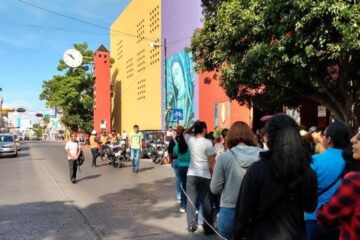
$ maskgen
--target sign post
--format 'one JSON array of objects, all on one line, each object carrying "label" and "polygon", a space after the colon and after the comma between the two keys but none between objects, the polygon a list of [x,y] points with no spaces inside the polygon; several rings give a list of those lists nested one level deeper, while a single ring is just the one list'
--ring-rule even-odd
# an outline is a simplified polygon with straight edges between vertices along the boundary
[{"label": "sign post", "polygon": [[179,121],[183,120],[183,109],[172,109],[173,114],[172,115],[172,121],[176,122]]}]

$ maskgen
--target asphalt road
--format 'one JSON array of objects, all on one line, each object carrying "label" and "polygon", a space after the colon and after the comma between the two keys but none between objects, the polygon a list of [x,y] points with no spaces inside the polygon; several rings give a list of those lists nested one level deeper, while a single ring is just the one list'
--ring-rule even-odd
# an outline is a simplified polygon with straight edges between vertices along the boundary
[{"label": "asphalt road", "polygon": [[0,158],[0,239],[37,239],[143,239],[217,239],[213,237],[204,237],[200,230],[193,235],[186,231],[186,215],[179,213],[179,206],[175,199],[173,171],[170,166],[163,166],[155,165],[148,160],[141,160],[142,171],[138,174],[132,173],[130,166],[120,169],[115,169],[98,160],[102,166],[97,168],[91,168],[90,150],[85,149],[86,160],[78,176],[78,184],[72,184],[69,179],[68,167],[63,143],[35,142],[24,144],[18,158]]}]

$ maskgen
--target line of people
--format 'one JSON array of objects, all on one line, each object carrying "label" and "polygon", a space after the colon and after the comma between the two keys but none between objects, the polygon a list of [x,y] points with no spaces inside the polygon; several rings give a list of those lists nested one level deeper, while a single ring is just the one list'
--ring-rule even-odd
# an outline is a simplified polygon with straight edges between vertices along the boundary
[{"label": "line of people", "polygon": [[306,134],[301,134],[298,124],[287,115],[280,114],[268,119],[262,132],[263,143],[259,144],[251,128],[245,122],[235,122],[229,130],[224,129],[221,140],[215,143],[207,138],[206,122],[197,121],[189,129],[177,128],[169,145],[169,156],[172,160],[177,182],[177,193],[180,193],[180,212],[187,212],[187,230],[195,233],[202,219],[204,234],[218,234],[221,239],[300,239],[316,240],[321,239],[360,239],[360,131],[353,135],[347,126],[338,122],[330,124],[320,139],[313,136],[314,144],[310,147]]}]

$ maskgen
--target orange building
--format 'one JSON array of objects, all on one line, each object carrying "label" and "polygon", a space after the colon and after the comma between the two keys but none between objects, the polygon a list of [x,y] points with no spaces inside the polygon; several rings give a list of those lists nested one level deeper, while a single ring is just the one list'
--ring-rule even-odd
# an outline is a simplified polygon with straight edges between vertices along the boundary
[{"label": "orange building", "polygon": [[110,54],[108,50],[102,45],[97,49],[94,55],[94,75],[95,79],[94,90],[94,111],[93,115],[94,123],[94,129],[98,132],[105,128],[108,133],[111,127],[111,122],[110,118],[111,114],[110,89]]},{"label": "orange building", "polygon": [[209,131],[213,130],[216,127],[226,128],[230,128],[231,124],[237,121],[243,121],[252,126],[251,110],[245,106],[241,106],[235,101],[230,101],[223,88],[220,86],[218,81],[212,80],[209,84],[204,81],[207,77],[211,78],[214,73],[201,73],[199,76],[199,119],[206,121]]}]

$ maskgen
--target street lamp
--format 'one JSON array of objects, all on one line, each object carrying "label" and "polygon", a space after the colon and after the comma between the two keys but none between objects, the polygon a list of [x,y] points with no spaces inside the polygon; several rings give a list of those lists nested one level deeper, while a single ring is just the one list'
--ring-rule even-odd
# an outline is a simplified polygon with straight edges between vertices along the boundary
[{"label": "street lamp", "polygon": [[155,42],[150,42],[149,45],[152,48],[158,48],[163,47],[164,49],[164,82],[165,80],[164,86],[165,90],[164,91],[165,99],[164,97],[165,104],[164,111],[165,115],[164,122],[165,120],[165,125],[167,125],[166,120],[166,118],[168,114],[168,109],[167,103],[168,105],[167,98],[167,63],[166,58],[167,60],[167,49],[166,38],[164,38],[163,43]]}]

